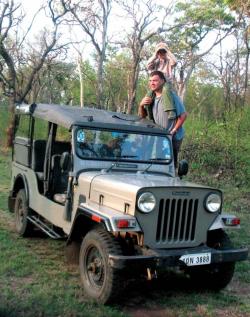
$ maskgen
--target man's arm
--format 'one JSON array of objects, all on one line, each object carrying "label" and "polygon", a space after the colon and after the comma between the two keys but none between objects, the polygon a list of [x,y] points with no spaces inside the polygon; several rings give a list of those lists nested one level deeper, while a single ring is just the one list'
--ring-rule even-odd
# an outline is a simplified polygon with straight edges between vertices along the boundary
[{"label": "man's arm", "polygon": [[147,69],[148,71],[152,71],[155,70],[155,66],[157,58],[157,54],[155,52],[155,54],[151,56],[147,62]]},{"label": "man's arm", "polygon": [[173,128],[170,132],[171,135],[174,135],[177,131],[183,124],[187,117],[187,113],[185,112],[183,113],[179,116],[178,115],[177,120],[174,127]]},{"label": "man's arm", "polygon": [[169,63],[171,67],[172,68],[176,66],[177,64],[177,60],[173,53],[169,50],[168,50],[166,54],[169,61]]}]

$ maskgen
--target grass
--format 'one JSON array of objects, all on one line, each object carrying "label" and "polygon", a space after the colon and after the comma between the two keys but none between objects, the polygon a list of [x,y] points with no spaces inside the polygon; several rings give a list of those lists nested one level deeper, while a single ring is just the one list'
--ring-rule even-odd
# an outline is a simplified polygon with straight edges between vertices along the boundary
[{"label": "grass", "polygon": [[[246,187],[250,181],[250,133],[248,128],[250,119],[250,108],[247,106],[244,110],[233,113],[225,114],[225,120],[217,121],[218,122],[204,120],[193,117],[188,118],[187,123],[185,123],[187,132],[182,149],[182,157],[188,159],[193,176],[196,174],[205,176],[215,174],[219,171],[221,172],[224,185],[229,181],[237,185]],[[228,177],[226,181],[224,179]]]},{"label": "grass", "polygon": [[[250,262],[246,261],[237,264],[234,278],[227,288],[219,293],[203,292],[193,289],[182,275],[170,272],[166,279],[149,283],[143,280],[130,285],[120,301],[116,305],[110,306],[97,305],[86,301],[79,280],[78,267],[67,264],[64,253],[65,242],[52,240],[43,236],[28,239],[19,238],[15,232],[13,215],[7,211],[7,204],[10,164],[10,154],[0,153],[0,186],[1,190],[0,205],[0,246],[1,250],[0,265],[0,317],[62,316],[69,317],[81,316],[94,317],[145,316],[207,317],[214,316],[249,316],[250,312],[249,282]],[[250,244],[250,218],[247,210],[249,203],[248,192],[243,190],[233,191],[231,187],[226,187],[225,196],[227,201],[226,210],[234,209],[243,221],[241,230],[233,231],[231,235],[238,245]]]},{"label": "grass", "polygon": [[[72,317],[126,317],[130,316],[139,317],[159,316],[180,317],[243,317],[250,316],[250,264],[249,260],[237,263],[234,278],[225,290],[217,293],[195,290],[182,275],[171,271],[165,278],[150,283],[144,280],[138,280],[134,283],[128,285],[119,302],[112,306],[105,306],[88,302],[84,296],[80,282],[78,268],[67,263],[65,256],[65,241],[57,241],[41,236],[30,238],[19,238],[15,232],[13,215],[7,211],[7,201],[10,179],[10,153],[3,150],[0,154],[0,287],[0,317],[53,317],[57,316]],[[214,178],[201,163],[208,164],[205,158],[199,157],[196,169],[191,165],[191,173],[189,177],[201,183],[212,185],[223,189],[225,201],[224,205],[225,211],[240,216],[242,221],[241,230],[230,231],[230,235],[237,246],[250,245],[250,216],[249,212],[250,198],[249,189],[244,181],[236,186],[235,179],[222,174],[221,178]],[[188,134],[192,135],[189,129]]]},{"label": "grass", "polygon": [[19,238],[16,234],[14,228],[14,216],[7,211],[7,204],[10,164],[10,156],[6,154],[1,153],[0,158],[0,187],[1,191],[0,204],[0,247],[1,251],[0,264],[0,316],[12,317],[23,316],[96,316],[108,316],[113,317],[125,315],[112,307],[99,306],[95,304],[88,303],[84,298],[78,276],[79,276],[78,269],[74,266],[67,265],[64,253],[65,241],[55,241],[42,236],[28,239]]}]

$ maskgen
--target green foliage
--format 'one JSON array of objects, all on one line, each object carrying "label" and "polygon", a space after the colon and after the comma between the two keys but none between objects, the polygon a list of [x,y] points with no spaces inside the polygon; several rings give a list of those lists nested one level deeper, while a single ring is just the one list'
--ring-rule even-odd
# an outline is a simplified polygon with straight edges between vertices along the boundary
[{"label": "green foliage", "polygon": [[224,178],[238,186],[246,186],[250,181],[250,168],[249,164],[250,158],[250,141],[248,125],[250,118],[250,108],[246,108],[233,113],[224,113],[224,120],[206,120],[200,119],[194,114],[190,116],[186,122],[186,138],[183,147],[183,156],[189,160],[192,172],[196,173],[198,175],[222,173],[217,175],[218,178]]},{"label": "green foliage", "polygon": [[[135,315],[139,312],[148,316],[156,316],[159,311],[159,316],[197,317],[220,316],[248,316],[250,310],[248,289],[249,281],[250,261],[237,262],[235,275],[233,280],[226,289],[218,293],[208,292],[193,289],[182,275],[171,272],[156,281],[149,282],[138,278],[123,295],[120,302],[112,306],[105,306],[88,302],[85,297],[79,279],[79,272],[77,267],[68,264],[65,260],[65,241],[56,241],[40,235],[27,239],[19,238],[14,231],[14,216],[7,211],[7,200],[10,176],[10,155],[0,153],[0,243],[1,247],[0,268],[0,316],[17,317],[51,316],[80,317],[122,317]],[[250,224],[249,207],[249,191],[240,191],[224,183],[225,190],[226,211],[234,212],[241,217],[241,230],[230,230],[230,235],[237,246],[250,245],[249,228]]]},{"label": "green foliage", "polygon": [[204,39],[212,32],[217,30],[226,31],[234,24],[234,17],[227,11],[225,6],[222,1],[204,0],[191,0],[187,1],[179,1],[175,6],[176,17],[174,23],[176,25],[181,25],[173,32],[169,32],[168,39],[171,44],[170,46],[178,57],[180,61],[185,61],[184,63],[186,67],[191,61],[191,54],[198,53],[201,43],[204,43]]},{"label": "green foliage", "polygon": [[224,107],[223,100],[224,102],[223,95],[223,91],[221,88],[210,83],[203,83],[199,81],[192,79],[189,83],[185,100],[185,104],[187,111],[191,114],[195,114],[196,119],[211,120],[215,120],[219,119],[223,117]]},{"label": "green foliage", "polygon": [[[44,103],[53,103],[58,104],[62,103],[67,104],[72,100],[79,101],[74,99],[73,89],[77,83],[78,85],[78,79],[75,71],[76,67],[73,63],[59,62],[61,61],[56,61],[52,62],[49,62],[44,66],[43,71],[39,73],[39,80],[34,83],[31,92],[29,96],[29,103],[37,102]],[[29,74],[32,70],[29,66],[25,66],[25,70],[20,69],[21,73],[25,73]]]},{"label": "green foliage", "polygon": [[[19,317],[23,316],[30,317],[36,316],[95,317],[123,317],[137,314],[139,310],[145,309],[150,316],[158,313],[163,316],[203,317],[225,315],[231,313],[235,316],[246,316],[250,313],[248,288],[249,282],[250,261],[245,261],[237,264],[234,279],[227,288],[219,293],[202,292],[192,289],[184,277],[170,272],[167,278],[161,279],[150,284],[144,281],[138,280],[131,285],[118,304],[110,307],[91,303],[86,300],[79,279],[78,268],[68,264],[65,260],[65,241],[56,241],[39,235],[28,239],[18,238],[14,231],[14,216],[7,211],[7,199],[9,190],[11,153],[0,153],[0,244],[1,248],[0,267],[0,316]],[[204,184],[213,183],[217,186],[223,187],[225,211],[241,216],[241,230],[230,231],[230,235],[237,246],[250,245],[249,189],[247,181],[250,171],[244,173],[249,166],[250,141],[249,132],[250,108],[243,111],[225,115],[226,121],[220,121],[214,122],[196,118],[194,113],[188,117],[186,124],[185,153],[191,157],[191,170],[189,176],[191,180],[206,177]],[[225,173],[230,178],[223,178],[218,185],[218,179],[214,180],[212,172],[218,168],[220,164],[226,166]],[[241,172],[242,187],[235,186],[231,167],[237,167],[236,173]],[[3,118],[8,112],[1,111],[0,116],[1,123],[5,124]],[[242,170],[237,170],[241,163]],[[3,126],[1,125],[0,130],[2,132]]]},{"label": "green foliage", "polygon": [[[224,27],[229,26],[234,22],[233,16],[227,12],[225,5],[223,1],[205,0],[195,0],[189,1],[182,2],[182,1],[176,4],[176,11],[184,15],[178,18],[177,17],[177,21],[187,22],[197,28],[196,32],[200,31],[205,32],[210,28],[221,27],[224,23]],[[203,26],[199,28],[199,24]],[[188,30],[196,30],[192,28]]]},{"label": "green foliage", "polygon": [[138,83],[137,90],[137,99],[136,97],[137,104],[139,104],[142,98],[145,96],[149,86],[149,78],[146,74],[145,76],[141,76]]},{"label": "green foliage", "polygon": [[[96,101],[97,81],[96,71],[95,68],[88,62],[90,61],[84,61],[81,66],[81,68],[83,76],[83,82],[84,88],[83,86],[84,96],[84,104],[87,105],[96,105]],[[77,100],[78,100],[76,104],[80,104],[79,99],[79,81],[75,84],[77,85],[78,95],[77,94],[74,95],[75,99],[78,96]]]},{"label": "green foliage", "polygon": [[114,56],[107,62],[105,67],[106,87],[105,94],[107,102],[107,108],[110,110],[126,111],[126,106],[124,107],[127,98],[128,84],[128,71],[130,60],[126,54],[119,54]]},{"label": "green foliage", "polygon": [[224,0],[224,3],[228,5],[231,10],[236,10],[234,11],[242,13],[241,12],[249,17],[250,17],[250,0]]},{"label": "green foliage", "polygon": [[[106,109],[111,110],[117,111],[126,112],[127,108],[127,104],[126,104],[129,87],[128,83],[131,75],[129,71],[131,62],[131,57],[126,53],[121,54],[112,55],[110,59],[106,64],[105,71],[106,88],[105,92],[106,102]],[[143,96],[145,96],[148,85],[148,79],[149,79],[147,75],[142,74],[138,80],[137,84],[136,97],[136,103],[139,103]],[[133,112],[137,113],[136,107],[134,107]]]},{"label": "green foliage", "polygon": [[4,147],[4,146],[6,143],[6,129],[7,129],[10,116],[7,105],[1,104],[0,107],[0,147]]}]

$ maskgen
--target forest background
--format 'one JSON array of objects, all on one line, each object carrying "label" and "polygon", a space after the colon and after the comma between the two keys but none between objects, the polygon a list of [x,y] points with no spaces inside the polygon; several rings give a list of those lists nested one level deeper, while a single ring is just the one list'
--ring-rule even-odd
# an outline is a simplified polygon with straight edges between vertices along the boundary
[{"label": "forest background", "polygon": [[0,269],[0,316],[159,316],[212,317],[223,316],[236,317],[249,316],[250,310],[250,260],[238,263],[234,279],[227,289],[218,294],[198,293],[186,287],[184,283],[169,282],[168,287],[147,288],[143,283],[127,293],[123,302],[116,307],[107,308],[86,303],[81,288],[77,283],[78,271],[63,262],[64,244],[45,239],[20,240],[15,233],[13,215],[8,212],[7,203],[9,190],[11,157],[9,147],[13,131],[13,111],[16,103],[51,103],[93,107],[129,113],[137,113],[138,103],[146,92],[148,77],[145,65],[159,40],[166,42],[179,61],[175,70],[175,87],[185,104],[189,115],[185,123],[186,134],[180,155],[189,161],[190,172],[187,177],[193,181],[222,188],[224,195],[224,211],[235,214],[241,218],[241,230],[233,231],[231,236],[238,246],[250,245],[249,211],[250,201],[250,134],[249,130],[250,114],[249,65],[250,43],[250,0],[217,0],[165,1],[141,0],[61,0],[33,1],[37,9],[32,11],[27,1],[0,0],[0,198],[0,246],[1,250]]},{"label": "forest background", "polygon": [[3,134],[0,139],[3,146],[10,145],[13,132],[13,111],[16,103],[54,103],[94,107],[129,113],[137,113],[138,104],[147,90],[148,74],[145,66],[147,60],[152,54],[158,41],[165,41],[178,60],[175,70],[175,87],[184,102],[189,115],[185,125],[187,131],[182,153],[189,160],[194,171],[207,168],[218,177],[225,175],[238,184],[242,183],[246,184],[250,177],[249,156],[250,143],[248,130],[250,98],[249,80],[250,28],[250,1],[236,0],[219,0],[167,1],[162,5],[160,1],[146,0],[88,0],[80,1],[58,0],[36,1],[36,9],[25,1],[4,0],[0,2],[0,102],[1,112],[8,110],[7,129],[1,130]]}]

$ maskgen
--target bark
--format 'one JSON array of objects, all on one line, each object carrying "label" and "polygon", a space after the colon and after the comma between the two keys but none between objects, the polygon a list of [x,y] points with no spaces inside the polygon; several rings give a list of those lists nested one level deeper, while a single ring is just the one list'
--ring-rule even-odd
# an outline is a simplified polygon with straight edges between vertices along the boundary
[{"label": "bark", "polygon": [[[23,75],[20,69],[16,65],[28,63],[28,60],[18,60],[21,55],[23,59],[25,54],[22,55],[21,48],[25,41],[28,33],[32,28],[32,23],[28,28],[23,38],[16,37],[16,42],[13,41],[13,37],[10,35],[14,32],[18,33],[18,28],[23,18],[20,13],[19,18],[15,18],[16,14],[20,8],[20,5],[16,6],[14,5],[13,1],[7,2],[2,8],[2,12],[0,14],[0,62],[0,83],[4,95],[8,97],[10,116],[10,120],[7,132],[7,145],[8,147],[12,145],[14,122],[14,113],[15,105],[18,103],[26,102],[28,94],[31,92],[33,84],[37,77],[37,75],[43,66],[48,56],[51,52],[55,53],[56,50],[60,51],[61,47],[54,48],[57,42],[57,29],[58,27],[55,14],[53,17],[54,29],[51,35],[51,39],[49,43],[47,41],[47,33],[43,33],[43,44],[41,47],[40,58],[33,59],[33,66],[28,79],[26,74],[26,80],[24,81]],[[29,57],[29,61],[31,59],[32,53]],[[19,62],[14,63],[14,59]],[[13,43],[10,47],[9,43]],[[32,22],[34,24],[34,18]]]},{"label": "bark", "polygon": [[[85,0],[72,5],[70,1],[61,0],[61,4],[64,10],[64,13],[69,13],[73,16],[73,21],[68,21],[69,24],[77,22],[81,27],[84,32],[89,38],[91,42],[95,49],[97,57],[97,99],[97,103],[98,107],[102,108],[104,104],[105,100],[104,91],[104,75],[103,71],[106,55],[106,50],[108,41],[107,34],[108,29],[109,17],[111,9],[111,0],[97,0],[96,2]],[[100,36],[101,40],[98,39],[97,32]],[[99,4],[95,8],[94,4]]]},{"label": "bark", "polygon": [[[171,11],[171,6],[164,8],[156,5],[154,1],[150,0],[141,1],[137,0],[133,0],[132,2],[120,0],[117,0],[117,3],[123,8],[126,13],[128,17],[132,22],[133,27],[131,33],[127,35],[127,43],[120,43],[131,51],[132,60],[130,69],[128,71],[129,75],[128,82],[128,90],[127,113],[130,113],[134,111],[136,101],[137,85],[140,72],[140,64],[143,58],[143,51],[145,44],[149,42],[153,37],[165,32],[171,28],[166,28],[165,22],[166,18],[170,15]],[[157,15],[159,12],[163,12],[161,20],[157,22],[157,27],[150,31],[151,26],[155,23],[157,19]],[[142,11],[141,7],[142,5],[146,7]],[[177,25],[174,27],[178,27]]]},{"label": "bark", "polygon": [[83,79],[81,67],[82,61],[81,57],[79,55],[78,61],[77,59],[78,69],[79,76],[80,86],[80,105],[82,109],[84,106],[84,92]]},{"label": "bark", "polygon": [[249,74],[249,66],[250,48],[250,43],[249,39],[250,31],[250,25],[247,25],[247,26],[244,33],[244,42],[246,50],[245,65],[245,71],[244,90],[243,101],[243,105],[245,105],[247,91],[249,86],[248,82]]}]

